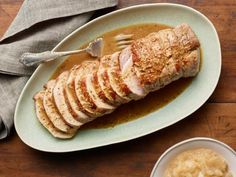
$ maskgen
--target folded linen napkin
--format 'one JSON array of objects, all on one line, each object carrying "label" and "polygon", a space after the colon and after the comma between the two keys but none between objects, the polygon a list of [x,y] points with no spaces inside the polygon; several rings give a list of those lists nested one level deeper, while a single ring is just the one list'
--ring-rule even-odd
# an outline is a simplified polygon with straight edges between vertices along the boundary
[{"label": "folded linen napkin", "polygon": [[88,21],[92,16],[94,11],[100,9],[115,6],[118,0],[41,0],[25,0],[16,17],[0,41],[0,120],[0,140],[8,136],[12,127],[15,107],[17,100],[22,89],[30,76],[35,69],[34,67],[28,68],[19,63],[19,57],[25,52],[41,52],[52,49],[58,43],[67,35]]}]

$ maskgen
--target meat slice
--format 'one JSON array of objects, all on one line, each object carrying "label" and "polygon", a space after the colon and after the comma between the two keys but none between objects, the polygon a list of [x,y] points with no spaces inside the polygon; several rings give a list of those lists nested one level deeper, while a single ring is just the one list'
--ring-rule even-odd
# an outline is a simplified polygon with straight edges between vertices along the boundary
[{"label": "meat slice", "polygon": [[99,85],[101,88],[104,94],[108,101],[107,102],[113,105],[117,106],[121,104],[122,102],[121,98],[119,98],[119,97],[116,93],[112,88],[110,84],[107,72],[103,69],[100,68],[104,68],[100,66],[102,65],[100,65],[99,69],[97,73],[97,77]]},{"label": "meat slice", "polygon": [[89,92],[87,89],[86,82],[86,78],[88,74],[89,73],[93,73],[97,68],[99,64],[99,62],[97,61],[87,61],[83,63],[83,64],[76,72],[76,77],[74,81],[76,95],[82,106],[89,114],[92,118],[101,116],[107,112],[103,109],[102,109],[96,105],[91,97],[90,98]]},{"label": "meat slice", "polygon": [[56,128],[61,131],[66,132],[73,132],[75,131],[74,128],[73,128],[66,124],[62,117],[58,111],[53,98],[53,93],[52,93],[54,86],[55,88],[56,81],[54,80],[50,80],[45,86],[45,91],[43,99],[43,105],[46,113],[49,119],[54,126]]},{"label": "meat slice", "polygon": [[91,119],[87,114],[88,114],[84,108],[82,106],[76,95],[75,91],[75,87],[74,82],[76,76],[76,72],[79,67],[81,67],[81,65],[75,65],[70,71],[70,72],[65,88],[65,92],[72,110],[76,115],[76,119],[82,123],[86,123],[87,122]]},{"label": "meat slice", "polygon": [[100,94],[96,91],[99,89],[99,85],[94,80],[94,75],[96,75],[97,71],[96,69],[95,71],[91,73],[93,74],[88,74],[86,77],[86,88],[88,93],[90,97],[93,101],[94,104],[96,105],[98,109],[102,110],[106,113],[109,113],[113,111],[115,107],[110,104],[107,103],[100,98],[98,94]]},{"label": "meat slice", "polygon": [[135,88],[131,87],[129,87],[129,83],[126,83],[123,77],[122,78],[121,68],[120,70],[119,60],[120,52],[117,52],[113,54],[111,58],[111,64],[110,69],[109,67],[107,71],[108,73],[109,79],[111,84],[119,95],[122,97],[126,98],[128,101],[133,100],[137,100],[144,97],[146,95],[143,93],[138,91],[137,92]]},{"label": "meat slice", "polygon": [[67,78],[68,80],[69,73],[70,72],[66,71],[62,73],[61,73],[57,79],[56,82],[56,84],[53,90],[53,95],[55,103],[59,111],[66,123],[73,127],[79,128],[83,123],[82,123],[76,119],[76,114],[75,116],[69,104],[66,96],[64,93],[64,87],[65,89]]},{"label": "meat slice", "polygon": [[109,99],[109,96],[107,97],[104,91],[99,83],[98,76],[98,71],[92,73],[92,77],[90,78],[92,83],[93,83],[94,89],[96,93],[97,96],[104,102],[114,107],[115,109],[116,105],[116,104],[113,103],[115,102],[111,99]]},{"label": "meat slice", "polygon": [[54,137],[62,139],[67,139],[71,138],[75,135],[76,131],[68,133],[63,132],[54,127],[54,126],[48,117],[45,111],[43,104],[44,91],[40,91],[34,96],[35,106],[36,115],[39,121]]},{"label": "meat slice", "polygon": [[130,92],[130,91],[123,82],[122,78],[120,77],[120,73],[119,68],[116,67],[118,62],[119,52],[116,52],[110,56],[110,67],[107,68],[106,71],[108,75],[108,78],[112,88],[116,93],[118,95],[124,100],[124,103],[131,101],[131,98],[129,97],[128,96]]},{"label": "meat slice", "polygon": [[112,86],[110,82],[109,77],[107,70],[111,67],[111,55],[105,55],[107,56],[103,56],[100,61],[100,65],[97,73],[98,77],[98,80],[99,84],[106,96],[110,101],[113,104],[117,106],[128,101],[126,98],[123,98],[117,94],[117,93]]},{"label": "meat slice", "polygon": [[121,73],[122,78],[124,81],[124,82],[131,91],[137,95],[137,98],[141,98],[145,96],[148,92],[141,86],[141,83],[136,74],[133,67],[132,68],[133,62],[133,57],[131,49],[131,47],[128,47],[123,50],[122,51],[119,57],[119,62]]}]

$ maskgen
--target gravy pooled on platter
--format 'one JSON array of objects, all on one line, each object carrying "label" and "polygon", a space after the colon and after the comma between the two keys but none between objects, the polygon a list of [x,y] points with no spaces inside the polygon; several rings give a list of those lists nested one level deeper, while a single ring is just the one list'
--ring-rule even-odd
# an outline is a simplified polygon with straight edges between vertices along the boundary
[{"label": "gravy pooled on platter", "polygon": [[[118,124],[124,123],[135,119],[140,118],[147,114],[152,112],[164,106],[170,102],[183,92],[188,86],[191,82],[193,78],[182,78],[164,87],[165,88],[149,94],[143,99],[136,101],[132,101],[129,103],[122,105],[116,109],[113,113],[106,115],[96,119],[92,122],[88,123],[81,127],[83,129],[99,128],[103,128],[112,127]],[[134,25],[117,29],[106,33],[101,36],[104,40],[104,48],[103,53],[104,55],[111,54],[118,51],[114,37],[119,34],[133,34],[132,39],[138,39],[144,37],[150,33],[159,31],[168,28],[172,28],[166,25],[158,24],[140,24],[138,25]],[[52,79],[57,77],[61,73],[66,70],[70,69],[75,65],[79,64],[83,61],[88,60],[95,60],[89,54],[83,53],[84,54],[73,55],[63,62],[57,69],[51,78]],[[81,47],[86,47],[87,44]]]}]

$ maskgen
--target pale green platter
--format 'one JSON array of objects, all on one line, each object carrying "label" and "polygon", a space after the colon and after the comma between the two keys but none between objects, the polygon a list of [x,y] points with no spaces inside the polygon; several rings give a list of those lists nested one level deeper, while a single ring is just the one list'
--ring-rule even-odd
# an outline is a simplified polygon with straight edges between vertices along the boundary
[{"label": "pale green platter", "polygon": [[57,61],[53,61],[39,66],[27,83],[21,94],[16,107],[14,122],[17,133],[24,143],[35,149],[50,152],[67,152],[88,149],[102,146],[126,141],[146,135],[171,125],[183,119],[198,109],[207,100],[214,90],[217,84],[220,75],[221,67],[221,52],[220,45],[217,33],[212,23],[201,13],[189,7],[177,4],[159,3],[157,4],[146,4],[130,7],[113,12],[92,21],[78,29],[68,36],[56,46],[54,50],[68,50],[75,49],[108,31],[118,28],[134,24],[147,23],[158,23],[173,26],[183,23],[188,23],[195,32],[199,39],[201,44],[203,61],[201,71],[188,88],[175,99],[171,102],[162,108],[141,118],[110,128],[85,130],[79,131],[77,135],[72,139],[68,140],[60,140],[52,137],[45,128],[40,125],[35,115],[33,102],[32,98],[35,93],[40,90],[47,81],[58,66],[62,63],[65,58]]}]

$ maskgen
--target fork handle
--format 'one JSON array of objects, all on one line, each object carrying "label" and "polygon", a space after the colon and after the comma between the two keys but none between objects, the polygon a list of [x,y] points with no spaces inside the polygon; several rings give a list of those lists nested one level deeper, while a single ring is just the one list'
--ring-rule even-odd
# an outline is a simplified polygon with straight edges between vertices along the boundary
[{"label": "fork handle", "polygon": [[47,51],[40,53],[25,53],[20,57],[19,61],[24,65],[30,67],[28,66],[33,66],[39,64],[43,62],[45,62],[57,59],[60,57],[69,55],[73,54],[77,54],[86,51],[86,49],[81,49],[83,50],[78,50],[62,52],[57,52]]}]

